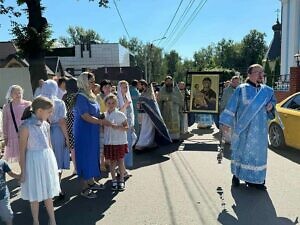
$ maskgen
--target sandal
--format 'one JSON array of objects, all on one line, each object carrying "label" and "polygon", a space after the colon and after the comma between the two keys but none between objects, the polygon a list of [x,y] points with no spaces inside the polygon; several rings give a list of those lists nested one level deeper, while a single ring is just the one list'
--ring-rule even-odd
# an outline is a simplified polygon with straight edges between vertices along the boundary
[{"label": "sandal", "polygon": [[91,199],[97,198],[97,195],[94,193],[93,192],[91,189],[88,188],[84,190],[80,193],[81,195],[82,196],[86,198]]},{"label": "sandal", "polygon": [[114,191],[118,190],[118,183],[115,179],[115,181],[112,181],[112,190]]},{"label": "sandal", "polygon": [[118,184],[118,191],[124,191],[125,189],[125,182],[124,181],[120,181]]}]

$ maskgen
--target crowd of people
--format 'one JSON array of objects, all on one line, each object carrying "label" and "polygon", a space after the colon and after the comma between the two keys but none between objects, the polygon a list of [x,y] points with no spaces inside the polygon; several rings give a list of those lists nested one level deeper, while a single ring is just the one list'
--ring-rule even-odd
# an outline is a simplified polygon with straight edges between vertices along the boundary
[{"label": "crowd of people", "polygon": [[[212,114],[199,114],[191,121],[187,112],[186,99],[190,94],[183,81],[176,84],[171,76],[166,76],[162,87],[154,89],[153,85],[144,80],[133,80],[130,85],[126,80],[120,80],[115,88],[109,80],[104,80],[97,84],[93,72],[82,72],[78,78],[61,78],[56,81],[52,79],[39,82],[40,86],[36,90],[32,102],[23,99],[23,88],[18,85],[12,85],[9,89],[6,96],[7,102],[3,108],[3,131],[5,143],[4,160],[0,159],[0,216],[8,224],[12,224],[13,215],[9,202],[9,193],[5,181],[5,173],[19,180],[21,184],[21,198],[30,202],[31,209],[34,225],[38,225],[39,202],[44,201],[49,217],[49,224],[56,224],[52,198],[63,199],[66,193],[61,188],[60,183],[63,170],[70,169],[70,156],[74,169],[73,174],[78,176],[81,182],[81,195],[87,199],[97,198],[96,191],[105,188],[99,181],[102,172],[109,171],[112,179],[111,186],[112,191],[125,191],[125,180],[131,176],[129,170],[133,165],[133,150],[139,152],[181,140],[183,134],[188,133],[188,127],[196,122],[203,125],[203,118],[210,118],[209,127],[213,120]],[[274,117],[274,109],[275,101],[272,89],[263,84],[263,70],[260,65],[256,64],[249,67],[247,81],[239,86],[240,81],[239,77],[233,76],[228,86],[224,89],[220,104],[220,127],[227,143],[231,143],[232,156],[231,167],[233,176],[232,184],[237,187],[242,179],[248,186],[265,190],[267,135],[267,119]],[[207,77],[203,82],[203,91],[196,86],[191,104],[195,108],[208,107],[216,110],[216,94],[211,88],[211,80]],[[11,171],[8,162],[18,161],[20,165],[21,174]],[[260,139],[254,138],[258,131]]]}]

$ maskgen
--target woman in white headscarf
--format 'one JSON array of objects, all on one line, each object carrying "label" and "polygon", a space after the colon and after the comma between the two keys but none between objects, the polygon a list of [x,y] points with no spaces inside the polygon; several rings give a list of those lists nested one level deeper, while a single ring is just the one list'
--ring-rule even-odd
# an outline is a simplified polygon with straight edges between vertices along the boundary
[{"label": "woman in white headscarf", "polygon": [[74,111],[74,125],[73,129],[75,144],[76,158],[77,174],[82,183],[82,188],[81,195],[89,199],[95,198],[98,196],[92,191],[95,190],[104,189],[103,185],[97,183],[94,178],[100,177],[99,161],[100,157],[100,150],[99,125],[112,126],[110,122],[100,117],[100,110],[99,105],[96,100],[96,97],[92,91],[95,83],[95,75],[89,72],[82,72],[77,79],[77,85],[79,90],[76,98],[73,113]]},{"label": "woman in white headscarf", "polygon": [[[66,108],[65,103],[61,100],[57,98],[58,84],[53,80],[48,80],[43,83],[41,92],[41,96],[46,97],[52,100],[54,104],[54,109],[53,113],[49,119],[50,126],[51,142],[54,151],[58,166],[59,171],[60,169],[59,176],[61,180],[62,170],[65,169],[69,169],[70,167],[69,138],[67,130],[66,119]],[[65,193],[61,192],[59,198],[62,199],[64,198],[64,194]]]},{"label": "woman in white headscarf", "polygon": [[4,159],[11,162],[15,161],[19,161],[19,152],[18,133],[18,129],[21,123],[21,118],[25,108],[27,108],[32,103],[23,99],[23,90],[21,86],[17,85],[12,85],[8,90],[6,96],[7,104],[4,105],[3,110],[3,134],[5,142],[5,146]]},{"label": "woman in white headscarf", "polygon": [[125,114],[127,118],[129,128],[127,132],[128,148],[128,152],[125,157],[125,166],[128,167],[132,167],[133,165],[133,160],[132,147],[135,143],[137,138],[135,134],[134,125],[134,119],[135,121],[134,114],[133,105],[131,97],[129,90],[129,86],[127,81],[123,80],[120,80],[118,84],[117,93],[119,106],[119,110]]}]

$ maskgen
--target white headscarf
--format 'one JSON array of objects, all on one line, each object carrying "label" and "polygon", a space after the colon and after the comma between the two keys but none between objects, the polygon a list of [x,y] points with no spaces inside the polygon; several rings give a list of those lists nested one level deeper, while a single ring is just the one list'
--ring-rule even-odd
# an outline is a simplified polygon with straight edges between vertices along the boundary
[{"label": "white headscarf", "polygon": [[12,91],[16,89],[20,90],[22,94],[21,99],[23,98],[23,88],[21,86],[17,85],[11,85],[8,90],[6,94],[5,99],[8,101],[6,102],[11,102],[13,100],[12,97]]},{"label": "white headscarf", "polygon": [[[122,106],[123,108],[124,103],[125,104],[123,96],[121,90],[121,84],[126,82],[124,81],[119,81],[118,84],[117,91],[117,95],[120,109]],[[128,86],[127,91],[125,95],[126,96],[127,100],[131,102],[131,106],[132,104],[132,99],[130,94],[128,82],[127,84]]]},{"label": "white headscarf", "polygon": [[129,107],[131,108],[130,116],[131,118],[131,124],[128,125],[133,126],[134,122],[134,113],[132,100],[129,90],[129,86],[127,81],[126,81],[123,80],[118,82],[117,92],[117,96],[119,105],[119,108],[122,108],[124,105],[125,104],[121,89],[121,84],[126,82],[128,87],[125,96],[127,99],[127,101],[131,102]]},{"label": "white headscarf", "polygon": [[58,88],[57,82],[53,81],[55,80],[48,80],[43,83],[43,85],[41,91],[41,96],[43,96],[48,98],[52,100],[57,98]]}]

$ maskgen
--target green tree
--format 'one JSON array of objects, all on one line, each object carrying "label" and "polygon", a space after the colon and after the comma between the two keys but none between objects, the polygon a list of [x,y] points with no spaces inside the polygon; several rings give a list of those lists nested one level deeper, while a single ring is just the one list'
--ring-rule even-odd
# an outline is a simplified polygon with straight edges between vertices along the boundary
[{"label": "green tree", "polygon": [[134,60],[135,62],[133,64],[138,67],[144,71],[145,71],[145,53],[144,49],[145,47],[143,43],[141,41],[134,37],[129,40],[126,39],[126,37],[123,37],[119,39],[119,43],[126,48],[128,48],[130,51],[134,56]]},{"label": "green tree", "polygon": [[273,86],[273,78],[274,78],[270,67],[269,60],[267,59],[265,64],[264,66],[264,70],[266,77],[267,81],[266,84],[270,86]]},{"label": "green tree", "polygon": [[177,73],[179,65],[180,65],[181,61],[181,59],[178,53],[174,50],[173,49],[170,53],[166,53],[165,55],[165,59],[168,67],[168,69],[167,73],[173,75],[173,76],[177,81],[178,77],[178,73]]},{"label": "green tree", "polygon": [[45,8],[42,6],[40,1],[20,0],[17,1],[19,5],[26,4],[27,8],[26,12],[28,15],[28,23],[26,26],[15,23],[13,23],[12,33],[15,35],[14,41],[21,51],[22,55],[28,60],[29,65],[29,69],[32,87],[33,91],[38,85],[39,79],[47,79],[47,74],[45,66],[45,59],[44,61],[45,51],[53,44],[53,40],[50,39],[51,35],[51,31],[46,18],[42,14]]},{"label": "green tree", "polygon": [[158,47],[153,44],[143,44],[143,42],[139,40],[135,37],[130,39],[131,40],[127,40],[126,37],[123,37],[119,39],[119,43],[123,46],[129,49],[130,51],[134,56],[135,62],[134,64],[144,71],[146,72],[147,69],[148,79],[150,78],[152,82],[153,81],[159,82],[161,78],[163,69],[162,49]]},{"label": "green tree", "polygon": [[279,81],[281,73],[280,75],[280,58],[278,58],[280,57],[276,58],[274,69],[274,83],[272,84],[275,84],[275,82]]},{"label": "green tree", "polygon": [[77,45],[83,43],[93,42],[104,43],[106,42],[97,32],[91,29],[89,29],[85,30],[84,28],[79,26],[74,26],[76,27],[69,26],[68,30],[67,28],[68,37],[59,37],[59,42],[60,42],[65,46],[67,47]]},{"label": "green tree", "polygon": [[194,59],[196,69],[200,71],[206,69],[213,68],[216,66],[215,59],[215,47],[213,43],[206,48],[202,48],[199,51],[195,52],[193,57]]},{"label": "green tree", "polygon": [[[34,91],[38,84],[39,79],[47,79],[47,73],[45,67],[45,59],[44,61],[45,51],[52,45],[53,41],[50,39],[51,33],[47,20],[42,14],[45,7],[42,7],[41,0],[17,0],[18,6],[26,4],[26,11],[28,18],[28,23],[26,26],[13,23],[13,29],[12,31],[15,36],[14,40],[19,48],[20,48],[23,54],[27,59],[29,63],[29,68],[32,88]],[[0,0],[0,14],[13,14],[17,11],[13,7],[5,5],[5,0]],[[100,7],[108,7],[109,0],[98,0]]]},{"label": "green tree", "polygon": [[261,64],[267,50],[267,46],[265,41],[264,39],[266,35],[265,33],[262,33],[256,30],[251,30],[250,33],[245,36],[241,42],[241,56],[243,56],[243,62],[245,66],[248,66],[252,64],[259,63]]},{"label": "green tree", "polygon": [[16,17],[17,17],[21,16],[21,13],[15,9],[16,8],[12,6],[8,6],[3,3],[5,3],[4,0],[0,0],[0,14],[7,15],[8,15],[9,18]]},{"label": "green tree", "polygon": [[280,58],[276,58],[274,70],[274,75],[276,76],[280,76]]},{"label": "green tree", "polygon": [[150,79],[157,82],[160,80],[162,73],[161,75],[162,62],[163,58],[162,57],[162,49],[155,46],[156,45],[150,44],[148,55],[149,60],[150,64],[149,69],[149,79]]},{"label": "green tree", "polygon": [[218,42],[215,48],[215,64],[223,68],[227,68],[230,69],[239,67],[240,57],[239,50],[239,44],[234,42],[233,40],[228,40],[222,39],[222,40]]}]

